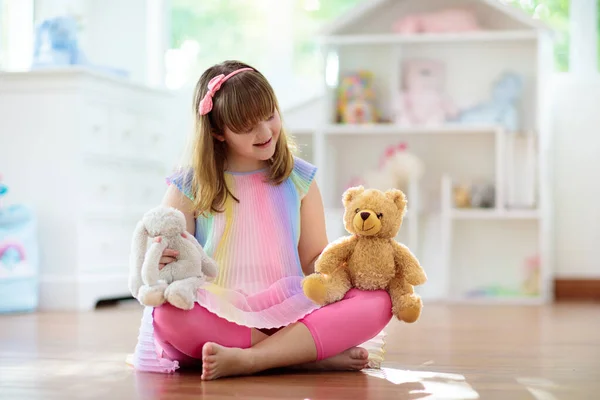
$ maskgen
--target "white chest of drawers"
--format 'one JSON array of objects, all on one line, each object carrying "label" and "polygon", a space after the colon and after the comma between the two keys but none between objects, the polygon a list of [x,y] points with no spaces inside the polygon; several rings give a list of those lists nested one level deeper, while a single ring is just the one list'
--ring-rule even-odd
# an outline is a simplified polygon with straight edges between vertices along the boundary
[{"label": "white chest of drawers", "polygon": [[164,178],[171,169],[175,145],[181,142],[170,130],[173,126],[175,96],[170,92],[148,88],[81,69],[71,69],[0,74],[0,173],[11,190],[8,202],[29,204],[38,216],[40,252],[40,309],[91,309],[100,300],[127,296],[128,255],[133,229],[143,212],[159,203],[166,187]]}]

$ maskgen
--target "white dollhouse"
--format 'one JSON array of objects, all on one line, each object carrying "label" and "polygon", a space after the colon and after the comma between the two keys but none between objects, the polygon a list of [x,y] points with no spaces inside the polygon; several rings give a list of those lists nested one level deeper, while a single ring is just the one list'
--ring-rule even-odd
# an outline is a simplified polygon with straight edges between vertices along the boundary
[{"label": "white dollhouse", "polygon": [[[324,98],[284,113],[288,128],[300,144],[301,154],[320,168],[318,179],[325,203],[329,240],[346,235],[342,222],[342,192],[369,173],[373,176],[384,175],[379,162],[387,148],[401,146],[420,161],[424,169],[405,186],[409,207],[398,240],[408,245],[419,258],[429,277],[429,282],[418,290],[425,300],[463,301],[479,303],[540,304],[551,300],[551,255],[550,248],[552,208],[549,183],[548,156],[550,137],[547,115],[549,95],[545,81],[553,66],[551,33],[547,27],[515,8],[495,0],[373,0],[364,2],[326,28],[319,39],[322,45],[325,71]],[[365,71],[371,76],[372,97],[352,97],[351,88],[345,91],[351,100],[338,107],[341,90],[353,78],[363,83],[361,95],[367,82],[356,77]],[[371,116],[372,106],[376,108],[376,116]]]}]

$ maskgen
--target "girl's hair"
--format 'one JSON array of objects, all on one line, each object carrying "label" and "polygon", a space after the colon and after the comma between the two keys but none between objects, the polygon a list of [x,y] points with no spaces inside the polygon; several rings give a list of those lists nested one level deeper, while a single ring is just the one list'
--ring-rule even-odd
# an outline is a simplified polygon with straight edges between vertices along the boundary
[{"label": "girl's hair", "polygon": [[[203,73],[196,85],[194,92],[193,110],[195,123],[191,146],[192,188],[194,207],[197,214],[203,214],[209,212],[221,212],[228,194],[238,201],[227,186],[225,179],[226,144],[216,139],[213,134],[223,135],[226,126],[235,133],[242,133],[250,129],[260,121],[263,121],[272,115],[275,110],[279,113],[279,106],[273,89],[264,76],[257,70],[239,61],[226,61],[209,68]],[[293,155],[294,143],[287,137],[282,126],[273,157],[269,161],[268,181],[275,185],[283,182],[291,173],[293,166]],[[222,74],[226,75],[241,68],[252,68],[252,71],[244,71],[233,76],[223,83],[212,99],[213,105],[212,110],[205,115],[200,115],[199,106],[207,91],[209,81],[216,76]]]}]

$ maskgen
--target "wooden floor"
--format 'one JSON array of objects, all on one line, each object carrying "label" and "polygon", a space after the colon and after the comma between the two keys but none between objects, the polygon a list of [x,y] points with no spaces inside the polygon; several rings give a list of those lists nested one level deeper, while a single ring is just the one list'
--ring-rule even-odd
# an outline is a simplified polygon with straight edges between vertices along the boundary
[{"label": "wooden floor", "polygon": [[0,399],[108,399],[230,399],[434,399],[528,399],[543,400],[566,399],[600,399],[600,304],[560,305],[545,307],[427,305],[420,321],[412,325],[392,323],[389,328],[388,359],[382,370],[347,373],[265,375],[201,383],[198,375],[177,373],[173,375],[135,373],[125,363],[126,355],[134,350],[141,310],[133,302],[116,307],[104,308],[92,313],[36,314],[16,316],[0,316]]}]

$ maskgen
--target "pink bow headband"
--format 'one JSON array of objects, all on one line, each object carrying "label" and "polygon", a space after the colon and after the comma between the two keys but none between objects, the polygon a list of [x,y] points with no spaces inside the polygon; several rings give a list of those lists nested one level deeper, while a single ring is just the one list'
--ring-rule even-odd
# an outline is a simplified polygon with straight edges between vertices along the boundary
[{"label": "pink bow headband", "polygon": [[208,86],[208,90],[204,97],[201,101],[199,105],[199,111],[200,115],[204,115],[211,111],[213,106],[212,99],[216,92],[220,89],[222,84],[230,78],[238,73],[245,71],[254,70],[251,68],[241,68],[230,73],[226,76],[223,74],[216,76],[209,81]]}]

